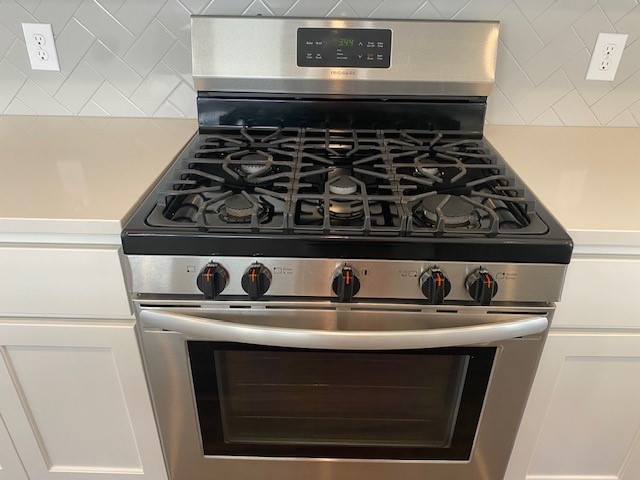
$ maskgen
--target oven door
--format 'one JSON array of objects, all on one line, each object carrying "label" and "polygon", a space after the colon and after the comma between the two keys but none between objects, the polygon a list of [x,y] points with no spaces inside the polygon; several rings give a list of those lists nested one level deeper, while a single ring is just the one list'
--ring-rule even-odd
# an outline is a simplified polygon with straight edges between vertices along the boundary
[{"label": "oven door", "polygon": [[310,304],[226,304],[218,302],[178,306],[144,303],[138,305],[146,364],[167,460],[173,480],[305,478],[316,479],[348,479],[437,478],[479,480],[502,478],[548,327],[550,310],[535,309],[519,312],[472,307],[456,311],[414,305]]}]

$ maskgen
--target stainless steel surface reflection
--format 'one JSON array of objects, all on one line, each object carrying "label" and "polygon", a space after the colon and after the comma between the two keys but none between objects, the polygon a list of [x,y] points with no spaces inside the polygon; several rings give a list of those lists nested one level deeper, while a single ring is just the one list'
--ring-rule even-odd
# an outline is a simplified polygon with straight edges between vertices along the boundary
[{"label": "stainless steel surface reflection", "polygon": [[[168,465],[173,479],[209,480],[215,478],[238,480],[297,479],[303,477],[312,480],[349,480],[363,478],[376,480],[442,478],[453,480],[493,480],[502,478],[548,329],[526,336],[468,345],[479,347],[496,347],[496,354],[470,458],[456,461],[281,457],[246,455],[204,455],[201,433],[194,398],[194,390],[186,344],[190,340],[216,340],[215,334],[204,337],[173,330],[162,330],[144,323],[154,324],[154,315],[173,317],[181,315],[205,322],[214,321],[237,326],[279,329],[288,328],[317,333],[345,333],[365,335],[372,332],[394,334],[410,331],[441,331],[500,325],[535,318],[543,318],[546,324],[551,320],[553,309],[549,307],[529,307],[522,309],[511,307],[464,307],[444,313],[433,307],[416,304],[377,303],[341,305],[329,302],[274,303],[270,302],[202,302],[188,301],[180,305],[146,296],[135,300],[137,313],[141,319],[140,328],[149,380]],[[259,343],[259,337],[247,337],[247,343]]]},{"label": "stainless steel surface reflection", "polygon": [[[198,16],[192,18],[192,36],[194,84],[198,91],[213,91],[231,94],[237,92],[259,92],[263,95],[283,93],[290,94],[358,95],[395,96],[403,95],[486,96],[491,92],[494,79],[499,23],[494,21],[436,21],[321,19],[292,19],[260,17],[220,17]],[[363,28],[392,30],[391,68],[299,67],[296,63],[296,38],[298,28]],[[238,62],[237,52],[244,52],[252,59]],[[228,47],[233,40],[233,48]]]},{"label": "stainless steel surface reflection", "polygon": [[480,267],[487,269],[496,279],[500,286],[494,302],[553,302],[559,300],[567,265],[555,264],[480,262],[441,262],[368,259],[345,260],[333,258],[275,258],[209,256],[128,255],[132,276],[132,291],[140,294],[169,295],[202,295],[196,285],[196,275],[210,262],[216,262],[223,266],[229,274],[229,282],[222,294],[230,297],[247,298],[240,284],[241,276],[252,263],[258,261],[271,271],[273,277],[267,296],[306,297],[335,297],[330,280],[336,271],[347,263],[360,276],[361,288],[355,299],[404,299],[418,301],[425,299],[419,284],[420,274],[435,266],[443,270],[452,282],[451,292],[446,297],[446,302],[462,302],[472,300],[465,286],[466,277]]}]

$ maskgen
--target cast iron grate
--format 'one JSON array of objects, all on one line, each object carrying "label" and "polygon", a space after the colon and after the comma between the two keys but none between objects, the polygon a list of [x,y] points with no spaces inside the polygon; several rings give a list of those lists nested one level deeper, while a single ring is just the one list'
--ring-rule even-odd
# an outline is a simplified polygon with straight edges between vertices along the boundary
[{"label": "cast iron grate", "polygon": [[211,232],[239,233],[246,232],[396,236],[482,236],[544,234],[548,228],[535,212],[536,202],[496,152],[482,139],[446,137],[437,132],[410,130],[341,130],[241,127],[222,127],[212,133],[197,135],[175,163],[158,193],[157,205],[147,220],[148,225]]}]

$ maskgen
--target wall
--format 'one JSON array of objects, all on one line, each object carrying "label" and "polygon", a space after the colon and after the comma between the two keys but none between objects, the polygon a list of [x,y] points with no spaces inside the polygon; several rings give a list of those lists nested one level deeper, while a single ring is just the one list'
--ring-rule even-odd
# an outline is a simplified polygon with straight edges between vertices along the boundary
[{"label": "wall", "polygon": [[[13,114],[191,117],[195,116],[194,91],[190,76],[189,14],[222,14],[444,19],[497,19],[502,22],[496,87],[490,99],[487,121],[496,124],[639,126],[640,119],[640,5],[634,0],[390,0],[0,0],[0,113]],[[591,50],[599,31],[629,33],[629,40],[615,82],[584,81]],[[21,31],[20,22],[53,23],[61,66],[61,72],[35,72],[30,70]]]}]

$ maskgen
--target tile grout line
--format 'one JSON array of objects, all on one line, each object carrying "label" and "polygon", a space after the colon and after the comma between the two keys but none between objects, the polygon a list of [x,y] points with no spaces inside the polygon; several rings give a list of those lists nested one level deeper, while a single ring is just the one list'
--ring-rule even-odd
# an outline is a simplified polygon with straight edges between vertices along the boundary
[{"label": "tile grout line", "polygon": [[[27,76],[21,71],[16,67],[7,59],[7,63],[17,70],[20,74],[24,77],[19,87],[17,88],[16,92],[11,99],[3,111],[4,113],[7,110],[13,101],[14,100],[21,100],[17,99],[17,96],[21,89],[22,89],[29,79],[29,77]],[[31,111],[32,109],[27,106]],[[24,102],[20,102],[23,103],[24,105]]]},{"label": "tile grout line", "polygon": [[[127,50],[127,51],[123,53],[122,57],[116,54],[119,57],[124,61],[125,58],[131,51],[139,41],[144,34],[153,22],[153,20],[157,20],[157,14],[155,14],[137,37],[134,34],[135,40],[132,44]],[[175,37],[163,23],[158,20],[158,22],[164,28],[175,38]],[[166,0],[158,12],[158,13],[165,7],[169,0]]]},{"label": "tile grout line", "polygon": [[[566,98],[570,95],[575,91],[581,99],[583,99],[582,98],[577,90],[574,85],[574,89],[569,92],[558,100],[550,107],[558,117],[563,125],[567,126],[562,119],[560,115],[556,109],[554,107],[565,98]],[[602,122],[599,120],[593,112],[591,112],[591,113],[598,124],[599,126],[603,126]]]},{"label": "tile grout line", "polygon": [[[156,69],[160,63],[163,63],[164,58],[166,55],[176,43],[177,39],[176,40],[174,36],[174,40],[175,40],[167,50],[167,51],[149,71],[149,73],[144,77],[142,82],[136,88],[128,98],[133,97],[142,86],[152,73]],[[168,65],[164,64],[169,70],[174,71]],[[182,76],[178,74],[177,75],[182,83]],[[134,103],[136,102],[131,101]]]},{"label": "tile grout line", "polygon": [[[511,107],[515,113],[518,118],[523,122],[523,125],[527,125],[527,123],[524,119],[520,113],[515,107],[508,99],[504,93],[495,83],[493,88],[497,89]],[[486,119],[486,115],[485,113],[485,117]]]},{"label": "tile grout line", "polygon": [[516,58],[513,53],[509,50],[508,46],[503,42],[502,41],[502,45],[505,49],[518,65],[520,69],[529,82],[534,86],[534,91],[538,86],[540,86],[535,84],[518,60]]},{"label": "tile grout line", "polygon": [[84,61],[84,57],[88,54],[88,52],[92,47],[98,39],[94,37],[94,40],[89,48],[85,54],[78,62],[77,66],[84,62],[87,66],[89,68],[101,77],[102,79],[98,86],[89,97],[87,100],[78,111],[78,115],[80,111],[82,111],[86,105],[90,102],[95,94],[107,80],[104,76],[88,63],[89,62]]},{"label": "tile grout line", "polygon": [[[531,30],[537,39],[543,44],[543,49],[546,44],[545,43],[540,37],[537,31],[533,28],[532,24],[533,20],[529,21],[526,16],[522,10],[515,1],[510,2],[512,3],[525,20],[527,23],[531,28]],[[542,49],[538,50],[539,51]]]},{"label": "tile grout line", "polygon": [[[124,25],[113,15],[107,10],[96,0],[89,0],[87,1],[91,1],[99,7],[104,12],[117,23],[123,28],[131,35],[136,38],[139,38]],[[88,0],[82,0],[81,5],[86,1]],[[118,10],[119,11],[122,6],[124,2]]]}]

